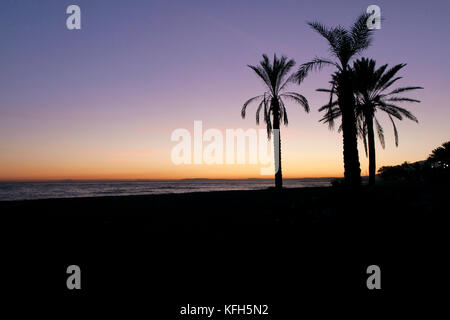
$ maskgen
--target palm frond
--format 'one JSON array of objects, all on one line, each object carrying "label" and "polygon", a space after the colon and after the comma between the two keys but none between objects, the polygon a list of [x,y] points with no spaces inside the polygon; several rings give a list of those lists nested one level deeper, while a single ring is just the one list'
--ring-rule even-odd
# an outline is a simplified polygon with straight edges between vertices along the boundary
[{"label": "palm frond", "polygon": [[386,95],[386,96],[396,94],[407,91],[415,90],[420,89],[425,89],[422,87],[416,86],[414,87],[406,87],[398,88],[394,90],[387,94]]},{"label": "palm frond", "polygon": [[397,101],[402,102],[400,101],[407,102],[413,102],[420,103],[420,100],[404,97],[393,97],[385,100],[388,101]]},{"label": "palm frond", "polygon": [[338,68],[340,68],[336,63],[330,60],[316,57],[310,61],[302,64],[299,68],[297,72],[295,74],[295,79],[297,83],[301,83],[311,71],[316,70],[316,71],[320,70],[326,65],[333,65],[337,67]]},{"label": "palm frond", "polygon": [[368,157],[368,149],[367,136],[368,132],[367,131],[367,127],[365,119],[361,114],[358,118],[358,132],[363,141],[363,144],[366,157]]},{"label": "palm frond", "polygon": [[325,105],[320,108],[319,110],[321,111],[326,110],[326,112],[323,117],[318,122],[327,123],[330,130],[334,128],[335,124],[335,120],[342,116],[341,108],[337,107],[339,101],[335,101],[330,104]]},{"label": "palm frond", "polygon": [[401,69],[407,65],[405,64],[398,64],[393,67],[383,74],[379,80],[377,84],[377,88],[380,92],[384,90],[390,86],[395,82],[400,79],[402,78],[400,77],[399,77],[392,79],[397,72]]},{"label": "palm frond", "polygon": [[295,74],[291,74],[290,76],[285,79],[283,84],[278,88],[278,92],[279,92],[283,91],[286,87],[287,86],[291,83],[295,81]]},{"label": "palm frond", "polygon": [[372,42],[373,30],[367,28],[367,20],[370,15],[366,13],[362,13],[356,20],[350,30],[351,37],[354,54],[357,54],[364,50],[368,48]]},{"label": "palm frond", "polygon": [[266,102],[264,105],[264,120],[266,124],[267,133],[268,135],[268,139],[270,140],[272,129],[272,125],[271,118],[270,113],[271,115],[271,107],[270,103],[266,98]]},{"label": "palm frond", "polygon": [[395,105],[389,104],[382,102],[380,102],[377,108],[396,118],[400,120],[404,119],[403,118],[401,114],[396,110]]},{"label": "palm frond", "polygon": [[277,76],[276,81],[275,92],[278,94],[281,88],[285,86],[289,81],[289,76],[287,80],[288,81],[284,81],[285,78],[288,73],[295,65],[295,61],[291,59],[287,61],[287,58],[283,56],[281,62],[280,60],[280,65],[277,69]]},{"label": "palm frond", "polygon": [[[396,105],[390,104],[386,104],[386,107],[390,109],[391,111],[395,111],[394,112],[404,116],[409,119],[417,123],[418,123],[418,119],[409,111],[408,110],[403,108]],[[394,114],[391,115],[395,116]],[[391,114],[390,112],[389,114]]]},{"label": "palm frond", "polygon": [[[337,113],[338,111],[340,112],[340,108],[336,106],[338,106],[338,100],[334,100],[336,101],[333,101],[325,105],[324,105],[318,109],[319,112],[327,110],[332,108],[335,107]],[[340,113],[338,114],[340,115]]]},{"label": "palm frond", "polygon": [[310,112],[310,108],[307,99],[302,95],[298,93],[294,92],[286,92],[282,94],[281,93],[280,97],[284,97],[292,100],[299,104],[303,107],[306,112]]},{"label": "palm frond", "polygon": [[272,86],[271,81],[268,75],[264,69],[262,67],[258,66],[248,65],[248,67],[252,69],[263,81],[270,90],[272,91]]},{"label": "palm frond", "polygon": [[260,113],[262,108],[266,102],[266,95],[264,95],[264,97],[261,101],[256,112],[256,124],[259,125],[260,123]]},{"label": "palm frond", "polygon": [[397,129],[394,121],[390,115],[389,114],[389,119],[390,119],[393,126],[394,132],[395,142],[397,148],[399,143],[399,138]]},{"label": "palm frond", "polygon": [[287,111],[284,104],[283,100],[280,97],[279,102],[280,108],[279,112],[280,116],[280,122],[283,122],[285,126],[288,126],[288,120]]},{"label": "palm frond", "polygon": [[319,88],[315,90],[318,92],[323,92],[330,93],[334,93],[334,90],[331,89]]},{"label": "palm frond", "polygon": [[246,109],[249,104],[258,99],[264,96],[262,95],[258,95],[260,96],[256,96],[247,100],[244,104],[241,110],[241,117],[244,118],[245,118],[246,114]]},{"label": "palm frond", "polygon": [[383,149],[385,149],[385,142],[384,131],[382,127],[378,121],[376,117],[374,117],[375,122],[378,136],[379,138],[380,144],[381,144]]},{"label": "palm frond", "polygon": [[308,22],[307,24],[317,32],[328,41],[329,45],[335,50],[337,50],[339,45],[339,40],[338,35],[335,31],[334,29],[326,27],[325,25],[317,21],[313,21],[315,22]]}]

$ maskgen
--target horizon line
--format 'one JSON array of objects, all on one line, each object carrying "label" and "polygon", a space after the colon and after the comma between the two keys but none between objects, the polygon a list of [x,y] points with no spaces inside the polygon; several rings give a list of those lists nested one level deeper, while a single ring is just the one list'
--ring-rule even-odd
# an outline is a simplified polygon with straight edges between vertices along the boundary
[{"label": "horizon line", "polygon": [[[106,178],[98,179],[90,179],[92,178],[84,179],[23,179],[0,179],[0,183],[28,182],[120,182],[129,182],[162,181],[176,181],[199,180],[261,180],[273,180],[273,178],[266,178],[189,178],[167,179],[116,179],[112,178],[110,179]],[[283,178],[283,180],[308,179],[343,179],[343,176],[328,176],[326,177],[297,177]],[[361,176],[362,178],[367,176]]]}]

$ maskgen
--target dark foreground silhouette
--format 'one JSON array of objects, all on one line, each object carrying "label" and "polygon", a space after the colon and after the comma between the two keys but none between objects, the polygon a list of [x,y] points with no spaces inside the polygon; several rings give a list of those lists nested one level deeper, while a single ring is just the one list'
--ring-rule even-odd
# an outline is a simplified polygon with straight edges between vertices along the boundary
[{"label": "dark foreground silhouette", "polygon": [[[334,303],[345,309],[364,306],[372,312],[387,305],[401,307],[400,297],[417,298],[430,293],[445,273],[443,258],[443,236],[439,231],[439,221],[448,211],[449,186],[403,185],[393,184],[351,191],[337,187],[252,191],[238,191],[164,195],[41,200],[0,203],[2,215],[3,272],[3,288],[10,298],[16,295],[22,299],[28,296],[46,301],[62,300],[74,309],[86,303],[98,303],[105,298],[108,311],[130,298],[136,305],[141,304],[168,319],[177,319],[178,306],[189,304],[269,304],[273,320],[311,308],[317,313],[337,311],[319,307]],[[73,264],[80,265],[82,272],[82,290],[69,292],[66,287],[66,267]],[[373,264],[381,267],[381,291],[369,291],[366,286],[366,268]]]}]

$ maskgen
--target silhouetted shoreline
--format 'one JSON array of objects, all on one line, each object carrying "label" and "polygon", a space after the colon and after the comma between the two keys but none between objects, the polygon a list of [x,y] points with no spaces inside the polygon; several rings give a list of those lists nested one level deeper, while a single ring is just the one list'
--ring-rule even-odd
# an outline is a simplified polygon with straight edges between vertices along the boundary
[{"label": "silhouetted shoreline", "polygon": [[[115,196],[140,195],[183,193],[221,191],[227,191],[234,190],[238,191],[251,190],[262,190],[273,186],[273,180],[269,179],[206,179],[195,180],[127,181],[118,180],[106,181],[71,181],[49,182],[0,182],[0,201],[61,198]],[[330,186],[333,178],[320,178],[310,179],[286,179],[285,186],[289,188],[312,187],[319,187]]]},{"label": "silhouetted shoreline", "polygon": [[[234,292],[234,299],[251,296],[278,300],[287,305],[293,298],[284,288],[286,283],[312,295],[345,288],[350,296],[367,297],[365,267],[375,263],[387,272],[383,284],[394,294],[433,284],[429,268],[437,263],[441,233],[435,231],[443,214],[447,211],[448,185],[437,186],[405,183],[372,187],[351,191],[338,187],[333,187],[248,191],[232,191],[159,195],[39,200],[0,202],[2,225],[5,229],[2,235],[15,244],[5,252],[13,270],[10,274],[24,274],[32,264],[45,276],[36,279],[35,288],[45,288],[52,293],[64,291],[65,266],[76,262],[88,276],[82,294],[91,297],[108,294],[121,294],[146,287],[159,291],[163,302],[209,298],[220,302],[227,292]],[[27,285],[27,278],[12,277],[16,288]],[[220,284],[211,282],[218,267],[222,270]],[[422,275],[412,282],[408,280],[418,272]],[[35,261],[45,261],[44,265],[35,266]],[[121,282],[111,281],[120,274]],[[159,274],[171,275],[159,278]]]}]

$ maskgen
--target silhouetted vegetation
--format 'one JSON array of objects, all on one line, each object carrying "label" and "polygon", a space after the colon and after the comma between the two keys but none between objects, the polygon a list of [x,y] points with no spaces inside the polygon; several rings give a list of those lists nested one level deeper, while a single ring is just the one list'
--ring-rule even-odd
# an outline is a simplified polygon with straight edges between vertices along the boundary
[{"label": "silhouetted vegetation", "polygon": [[[364,143],[364,148],[369,157],[369,186],[375,183],[376,162],[375,151],[375,127],[381,144],[384,149],[385,141],[383,128],[375,115],[377,111],[381,111],[387,114],[393,126],[396,146],[398,146],[398,132],[393,118],[401,120],[405,117],[418,123],[417,118],[409,111],[396,105],[397,102],[421,102],[417,100],[401,96],[398,94],[418,89],[422,89],[422,87],[401,87],[393,90],[389,88],[402,77],[396,77],[397,72],[403,68],[407,64],[399,64],[388,70],[386,64],[377,69],[375,67],[376,63],[373,59],[363,58],[355,61],[352,68],[349,70],[353,82],[356,116],[358,132]],[[318,89],[318,91],[330,92],[330,102],[326,105],[319,109],[319,111],[327,111],[321,121],[328,123],[331,128],[334,126],[334,121],[342,115],[339,107],[336,101],[333,101],[333,95],[338,94],[335,88],[338,84],[336,79],[340,76],[335,74],[332,81],[332,89]],[[342,130],[342,124],[339,129]]]},{"label": "silhouetted vegetation", "polygon": [[425,169],[426,165],[425,161],[418,162],[412,163],[405,162],[400,165],[394,166],[384,166],[379,169],[378,172],[381,178],[385,180],[408,180],[421,181],[423,178],[423,173]]},{"label": "silhouetted vegetation", "polygon": [[434,149],[427,160],[428,161],[430,162],[432,167],[435,168],[439,168],[447,170],[450,170],[450,141],[448,141],[444,143],[439,147],[435,149]]},{"label": "silhouetted vegetation", "polygon": [[[330,94],[329,102],[320,108],[325,114],[320,121],[328,124],[330,128],[334,128],[335,120],[340,119],[338,132],[342,132],[343,142],[344,178],[343,183],[335,181],[334,185],[357,186],[361,185],[361,172],[358,151],[358,137],[362,139],[366,155],[369,159],[369,185],[375,184],[376,166],[375,131],[383,148],[385,148],[384,130],[376,116],[377,111],[381,111],[388,116],[394,131],[395,146],[398,146],[399,140],[398,132],[394,119],[401,120],[405,118],[418,122],[417,118],[408,110],[397,104],[403,102],[421,102],[402,95],[407,92],[424,88],[417,86],[408,86],[391,89],[393,85],[402,78],[396,75],[407,64],[398,64],[389,69],[387,63],[376,69],[376,60],[368,58],[356,59],[351,66],[352,59],[370,46],[373,33],[367,27],[368,14],[361,14],[350,28],[338,27],[328,27],[318,22],[309,22],[308,25],[327,40],[333,60],[317,57],[301,65],[295,74],[287,76],[295,62],[284,57],[279,59],[274,55],[273,65],[267,56],[263,54],[263,59],[257,67],[249,65],[264,82],[268,90],[263,94],[247,100],[243,106],[241,114],[244,119],[247,106],[254,101],[260,102],[256,113],[256,121],[259,125],[260,113],[264,109],[264,120],[266,124],[269,140],[273,129],[279,134],[280,122],[288,123],[286,109],[282,98],[287,98],[302,105],[308,113],[308,103],[305,97],[295,92],[284,92],[285,88],[292,80],[300,84],[312,70],[321,70],[326,65],[334,66],[335,70],[330,79],[331,89],[316,89]],[[409,179],[413,177],[420,180],[429,175],[429,168],[448,169],[448,160],[441,160],[444,148],[435,151],[434,161],[423,163],[410,164],[406,162],[400,166],[379,168],[380,176],[386,179]],[[275,164],[278,169],[275,175],[276,188],[282,188],[281,151],[281,140],[279,135],[274,138],[275,151]]]},{"label": "silhouetted vegetation", "polygon": [[275,168],[278,169],[275,173],[275,186],[278,190],[282,188],[281,144],[280,125],[282,121],[287,127],[288,123],[287,109],[286,109],[284,99],[288,99],[301,105],[307,113],[309,111],[309,107],[307,99],[299,93],[286,91],[287,86],[292,82],[293,76],[288,75],[291,68],[295,65],[295,61],[284,56],[279,59],[274,54],[273,63],[271,63],[267,55],[263,55],[263,59],[258,66],[248,65],[263,81],[267,90],[261,95],[256,96],[246,101],[243,106],[241,112],[242,119],[246,117],[246,109],[249,104],[257,101],[259,104],[256,113],[256,123],[259,124],[261,110],[263,110],[264,121],[266,125],[269,140],[274,129],[274,146]]},{"label": "silhouetted vegetation", "polygon": [[354,56],[360,53],[370,46],[372,39],[372,30],[368,29],[366,23],[368,16],[367,14],[361,14],[349,30],[341,26],[329,28],[320,23],[316,22],[308,23],[311,27],[327,40],[329,45],[330,51],[337,61],[333,61],[325,58],[315,58],[308,62],[301,65],[296,75],[297,82],[301,82],[306,77],[311,70],[318,70],[327,65],[335,66],[338,71],[334,75],[334,81],[332,90],[337,92],[338,99],[337,104],[341,113],[342,120],[344,170],[345,184],[352,186],[359,186],[361,181],[360,167],[357,144],[357,128],[356,121],[354,92],[349,63]]},{"label": "silhouetted vegetation", "polygon": [[449,182],[450,176],[450,140],[441,146],[433,150],[427,160],[412,163],[404,162],[403,164],[395,166],[384,166],[379,169],[378,172],[381,178],[385,180],[396,180],[415,181],[435,183]]}]

